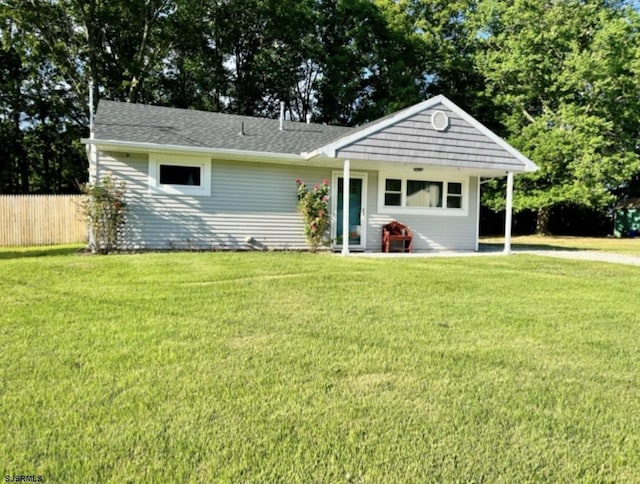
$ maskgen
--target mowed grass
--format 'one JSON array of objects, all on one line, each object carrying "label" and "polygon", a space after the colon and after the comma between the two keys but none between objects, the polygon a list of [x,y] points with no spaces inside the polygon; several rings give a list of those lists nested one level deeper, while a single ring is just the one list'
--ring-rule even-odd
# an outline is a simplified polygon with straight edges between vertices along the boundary
[{"label": "mowed grass", "polygon": [[[542,249],[565,250],[589,250],[602,251],[633,255],[640,256],[640,237],[632,238],[591,237],[526,235],[524,236],[516,236],[512,238],[512,247],[515,249]],[[480,240],[483,244],[495,246],[501,246],[504,242],[504,238],[500,237],[484,237]]]},{"label": "mowed grass", "polygon": [[640,268],[520,255],[469,258],[373,259],[290,253],[178,253],[97,257],[68,254],[0,258],[0,429],[0,464],[5,475],[42,475],[46,482],[119,481],[363,482],[494,481],[640,481]]}]

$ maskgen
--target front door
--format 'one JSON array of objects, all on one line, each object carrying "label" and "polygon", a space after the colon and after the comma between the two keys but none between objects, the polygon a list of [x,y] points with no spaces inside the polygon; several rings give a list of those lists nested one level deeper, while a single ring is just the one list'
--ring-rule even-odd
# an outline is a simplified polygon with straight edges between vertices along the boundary
[{"label": "front door", "polygon": [[[349,226],[348,241],[350,249],[364,250],[366,243],[366,188],[367,174],[352,173],[350,176],[349,191]],[[333,205],[332,230],[332,239],[334,242],[334,248],[342,247],[344,239],[343,228],[343,198],[344,180],[341,173],[335,171],[332,185],[334,188],[332,199],[334,201]]]}]

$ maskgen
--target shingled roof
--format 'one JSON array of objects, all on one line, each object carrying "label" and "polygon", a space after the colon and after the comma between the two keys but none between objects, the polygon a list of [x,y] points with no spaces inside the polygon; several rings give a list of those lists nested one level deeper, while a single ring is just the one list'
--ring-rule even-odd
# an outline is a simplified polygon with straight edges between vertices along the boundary
[{"label": "shingled roof", "polygon": [[113,141],[149,144],[181,146],[191,148],[205,148],[289,154],[300,154],[322,146],[352,132],[353,128],[285,121],[285,130],[280,132],[278,120],[185,109],[181,109],[101,100],[98,106],[94,127],[94,138],[98,141]]}]

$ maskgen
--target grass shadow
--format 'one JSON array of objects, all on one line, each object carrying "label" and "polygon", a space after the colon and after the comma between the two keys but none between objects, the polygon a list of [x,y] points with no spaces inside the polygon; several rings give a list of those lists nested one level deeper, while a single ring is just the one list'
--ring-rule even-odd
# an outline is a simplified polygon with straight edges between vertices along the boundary
[{"label": "grass shadow", "polygon": [[84,245],[66,245],[64,246],[29,247],[27,248],[10,248],[8,249],[0,248],[0,260],[17,259],[23,258],[42,257],[70,255],[82,253],[86,250]]},{"label": "grass shadow", "polygon": [[[566,251],[580,251],[589,250],[586,248],[574,247],[559,245],[532,243],[512,243],[511,246],[512,251],[528,251],[526,250],[555,251],[559,250]],[[491,252],[502,251],[504,247],[504,244],[499,242],[480,242],[480,252]]]}]

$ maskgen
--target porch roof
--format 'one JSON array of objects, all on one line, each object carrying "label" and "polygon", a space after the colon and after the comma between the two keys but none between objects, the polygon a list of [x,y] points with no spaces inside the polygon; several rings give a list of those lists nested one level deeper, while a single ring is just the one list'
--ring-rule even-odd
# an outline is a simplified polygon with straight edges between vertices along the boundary
[{"label": "porch roof", "polygon": [[515,172],[529,172],[537,170],[537,166],[520,152],[445,97],[440,95],[368,124],[304,155],[308,159],[319,157],[398,163],[412,165],[429,165],[481,170],[501,170]]}]

